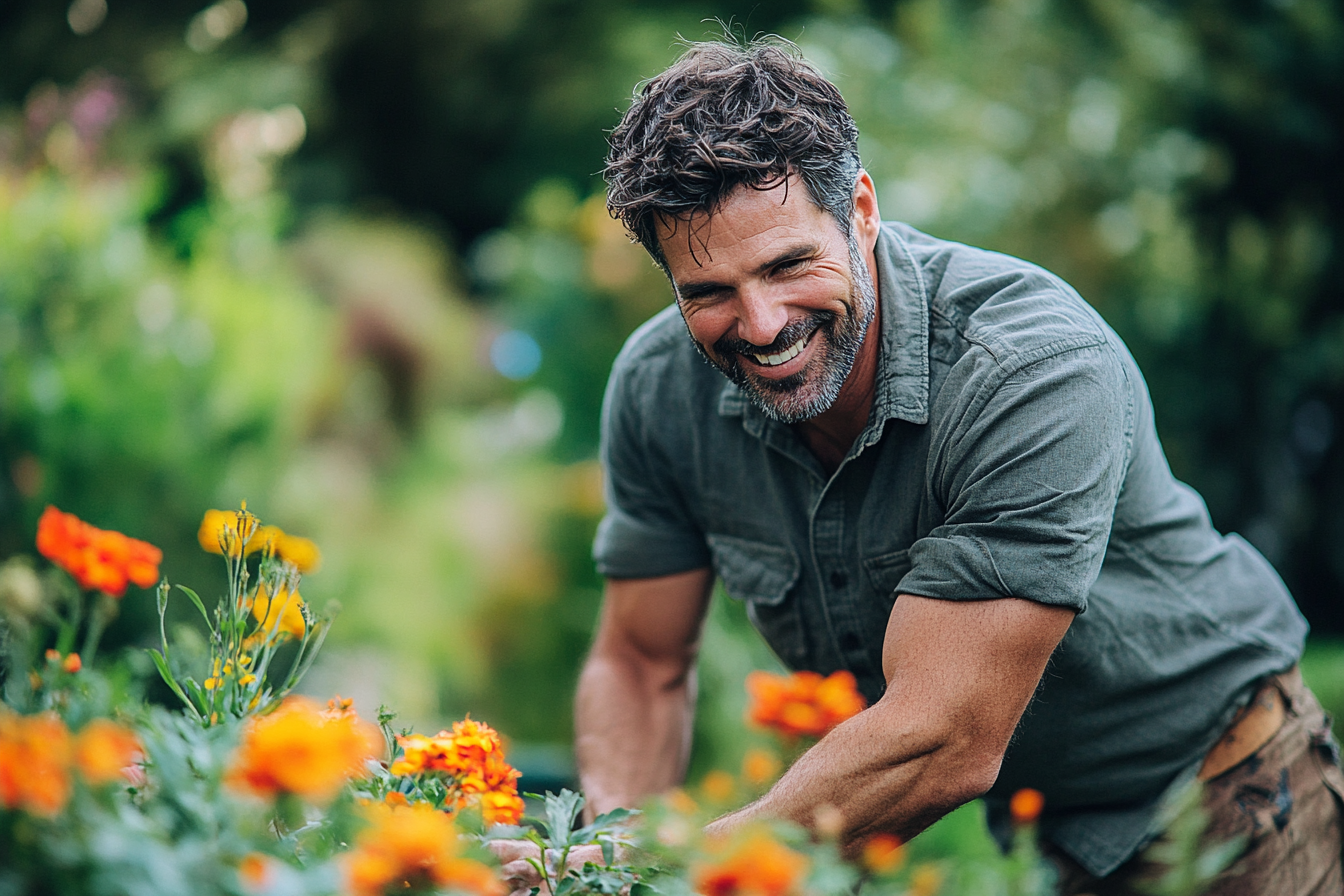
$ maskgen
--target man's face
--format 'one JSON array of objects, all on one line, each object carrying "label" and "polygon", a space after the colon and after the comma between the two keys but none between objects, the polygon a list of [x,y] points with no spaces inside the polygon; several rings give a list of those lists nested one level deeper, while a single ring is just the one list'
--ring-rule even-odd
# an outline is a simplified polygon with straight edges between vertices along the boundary
[{"label": "man's face", "polygon": [[767,415],[788,424],[810,419],[831,408],[845,383],[876,310],[875,288],[858,242],[846,239],[835,220],[811,201],[800,179],[762,191],[739,186],[712,215],[665,223],[659,238],[690,335],[704,357],[742,389]]}]

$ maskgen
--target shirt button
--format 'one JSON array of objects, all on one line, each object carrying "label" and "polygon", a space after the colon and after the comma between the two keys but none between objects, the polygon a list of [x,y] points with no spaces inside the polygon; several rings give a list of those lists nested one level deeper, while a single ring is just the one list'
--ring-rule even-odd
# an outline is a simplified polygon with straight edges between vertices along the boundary
[{"label": "shirt button", "polygon": [[830,583],[834,588],[839,589],[846,587],[848,580],[847,576],[843,571],[837,570],[831,573],[830,578]]}]

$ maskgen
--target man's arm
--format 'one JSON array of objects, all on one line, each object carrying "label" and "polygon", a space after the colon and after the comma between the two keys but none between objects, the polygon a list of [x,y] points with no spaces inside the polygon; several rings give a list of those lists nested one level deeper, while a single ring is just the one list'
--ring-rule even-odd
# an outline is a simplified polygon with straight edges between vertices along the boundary
[{"label": "man's arm", "polygon": [[811,827],[818,807],[829,804],[839,809],[843,822],[841,844],[851,848],[873,833],[889,832],[908,839],[957,806],[984,793],[993,784],[1014,729],[1038,685],[1048,659],[1073,619],[1074,610],[1011,598],[976,601],[952,601],[900,595],[893,607],[885,637],[883,663],[888,686],[881,700],[839,726],[801,757],[762,799],[711,824],[710,831],[727,831],[754,817],[783,817]]},{"label": "man's arm", "polygon": [[595,643],[580,675],[575,707],[576,749],[581,785],[586,795],[589,817],[620,807],[634,807],[644,798],[680,784],[688,761],[695,697],[695,660],[714,573],[707,568],[657,578],[608,580]]}]

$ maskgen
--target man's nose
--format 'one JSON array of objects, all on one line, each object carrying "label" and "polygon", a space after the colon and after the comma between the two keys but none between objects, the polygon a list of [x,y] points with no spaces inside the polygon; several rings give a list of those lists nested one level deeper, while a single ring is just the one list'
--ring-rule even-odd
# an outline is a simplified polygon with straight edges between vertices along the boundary
[{"label": "man's nose", "polygon": [[739,291],[737,334],[739,338],[758,346],[771,345],[788,322],[788,311],[784,303],[771,295],[771,290],[753,287]]}]

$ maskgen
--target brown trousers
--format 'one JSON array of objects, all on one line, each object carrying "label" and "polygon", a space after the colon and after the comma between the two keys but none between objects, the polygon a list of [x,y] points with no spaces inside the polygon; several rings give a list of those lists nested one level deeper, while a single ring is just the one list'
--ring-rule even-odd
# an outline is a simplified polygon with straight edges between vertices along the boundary
[{"label": "brown trousers", "polygon": [[[1339,748],[1330,734],[1330,721],[1296,669],[1271,677],[1267,683],[1282,693],[1287,711],[1284,723],[1271,740],[1245,760],[1204,783],[1201,803],[1210,820],[1203,841],[1213,845],[1244,836],[1246,851],[1203,892],[1208,896],[1344,896],[1344,778],[1339,765]],[[1148,893],[1167,869],[1146,849],[1105,878],[1095,878],[1066,856],[1048,850],[1058,870],[1060,896],[1137,896]]]}]

